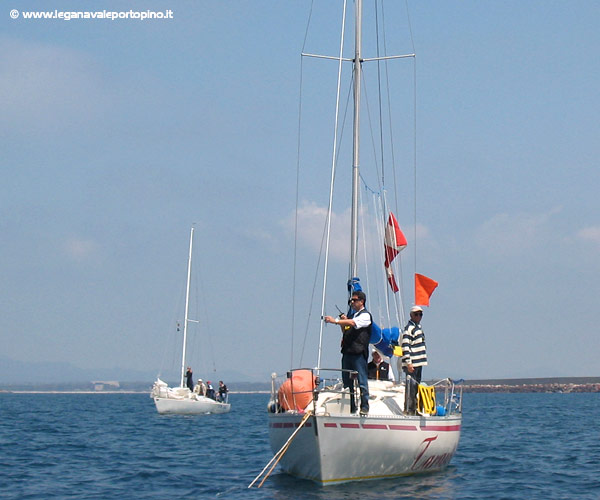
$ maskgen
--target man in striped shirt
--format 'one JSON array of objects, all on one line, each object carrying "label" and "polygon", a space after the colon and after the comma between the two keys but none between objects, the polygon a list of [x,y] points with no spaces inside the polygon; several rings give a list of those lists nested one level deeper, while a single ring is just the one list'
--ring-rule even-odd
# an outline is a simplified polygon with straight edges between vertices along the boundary
[{"label": "man in striped shirt", "polygon": [[417,385],[421,382],[422,372],[422,367],[427,365],[427,358],[426,351],[425,336],[420,324],[424,310],[419,306],[413,306],[410,311],[410,319],[403,332],[401,345],[402,349],[402,369],[407,376],[407,391],[405,408],[407,413],[414,414],[416,409],[416,405]]}]

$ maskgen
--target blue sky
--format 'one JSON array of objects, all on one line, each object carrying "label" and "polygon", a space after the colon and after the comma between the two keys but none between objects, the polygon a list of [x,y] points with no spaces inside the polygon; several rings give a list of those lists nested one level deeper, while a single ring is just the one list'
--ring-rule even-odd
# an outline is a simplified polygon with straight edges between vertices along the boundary
[{"label": "blue sky", "polygon": [[[189,228],[194,222],[202,327],[192,347],[196,375],[214,364],[220,372],[260,380],[289,368],[293,232],[289,225],[295,205],[296,155],[300,59],[310,1],[228,1],[134,2],[137,10],[173,9],[173,20],[12,20],[9,10],[130,10],[132,2],[24,1],[6,4],[0,19],[0,136],[0,204],[2,211],[0,334],[4,356],[25,363],[68,362],[82,368],[128,368],[152,374],[177,371],[175,321],[181,318]],[[592,1],[562,1],[495,2],[459,1],[408,2],[417,61],[417,119],[419,270],[441,282],[423,319],[429,349],[428,375],[476,378],[598,375],[598,299],[600,292],[599,46],[600,4]],[[329,173],[331,116],[314,119],[314,146],[304,157],[315,175],[301,195],[303,206],[319,211],[326,202],[323,192]],[[340,1],[316,6],[306,50],[330,54],[336,52]],[[335,80],[318,80],[318,70],[336,71],[331,64],[306,64],[313,106],[333,106]],[[403,5],[389,3],[387,23],[399,53],[412,52]],[[326,328],[324,366],[339,366],[339,334]],[[317,259],[311,228],[304,228],[299,249],[303,263]],[[315,365],[316,332],[309,335],[305,365]],[[330,305],[345,301],[343,281]],[[315,268],[307,264],[298,273],[310,280]],[[412,224],[409,214],[397,214],[402,227]],[[399,94],[409,96],[413,89],[398,87]],[[335,207],[341,220],[348,206]],[[328,19],[332,29],[317,30]]]}]

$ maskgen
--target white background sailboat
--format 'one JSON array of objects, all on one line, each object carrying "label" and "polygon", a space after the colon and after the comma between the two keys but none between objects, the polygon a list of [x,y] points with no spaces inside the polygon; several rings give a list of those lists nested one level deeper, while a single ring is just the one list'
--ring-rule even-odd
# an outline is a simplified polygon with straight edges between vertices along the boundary
[{"label": "white background sailboat", "polygon": [[[405,411],[405,383],[374,380],[369,381],[370,409],[366,416],[350,412],[350,393],[339,380],[342,370],[322,368],[321,363],[321,350],[323,329],[321,325],[317,364],[316,368],[290,370],[284,382],[274,374],[268,415],[270,442],[275,455],[271,463],[271,470],[278,463],[286,473],[323,484],[392,477],[442,469],[448,465],[458,446],[462,419],[462,408],[460,394],[456,394],[453,380],[445,379],[435,383],[438,401],[433,405],[422,405],[416,415]],[[352,151],[352,195],[349,279],[358,276],[359,220],[359,183],[360,111],[363,56],[362,51],[362,0],[355,0],[355,42],[353,58],[342,58],[342,45],[339,58],[328,57],[339,61],[340,68],[343,61],[351,61],[353,65],[353,89],[354,113]],[[326,314],[327,253],[326,255],[321,315]],[[329,212],[326,224],[326,245],[329,249],[329,234],[332,200],[330,193]],[[336,153],[335,145],[331,179],[333,192]],[[382,57],[369,60],[391,59]],[[368,276],[362,286],[369,283]]]},{"label": "white background sailboat", "polygon": [[198,390],[191,391],[186,385],[186,362],[188,327],[190,322],[198,322],[189,318],[189,302],[191,278],[194,226],[192,227],[190,233],[185,305],[185,316],[184,320],[180,386],[172,388],[159,378],[154,384],[151,392],[151,396],[155,403],[157,411],[161,414],[180,414],[184,415],[199,414],[226,413],[230,411],[231,405],[225,401],[217,401],[203,394]]}]

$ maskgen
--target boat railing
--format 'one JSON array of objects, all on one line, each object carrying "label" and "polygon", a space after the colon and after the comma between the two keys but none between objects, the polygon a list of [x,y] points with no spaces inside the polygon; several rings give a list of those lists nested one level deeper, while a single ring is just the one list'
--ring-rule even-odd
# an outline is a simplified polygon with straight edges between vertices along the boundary
[{"label": "boat railing", "polygon": [[347,373],[353,386],[353,391],[358,395],[358,372],[352,370],[335,368],[297,368],[287,372],[285,378],[272,374],[271,399],[269,405],[269,412],[278,413],[290,410],[305,410],[311,402],[315,412],[319,394],[323,391],[335,394],[341,394],[345,392],[343,381],[343,374]]},{"label": "boat railing", "polygon": [[462,395],[463,387],[462,385],[463,379],[458,380],[454,380],[450,378],[446,378],[429,384],[434,387],[437,394],[438,392],[441,396],[442,390],[444,395],[443,402],[439,404],[444,407],[444,413],[447,415],[462,413]]},{"label": "boat railing", "polygon": [[[348,393],[348,389],[344,388],[343,375],[347,372],[355,397],[359,398],[358,372],[351,370],[334,368],[299,368],[288,371],[285,377],[278,377],[275,373],[272,376],[271,396],[268,409],[272,413],[282,413],[288,411],[306,411],[311,405],[313,413],[317,413],[317,404],[320,393],[326,392],[334,397],[338,394]],[[435,389],[437,403],[432,413],[440,416],[462,414],[462,380],[454,380],[450,378],[446,378],[426,384]],[[406,383],[416,383],[411,377],[407,377]]]},{"label": "boat railing", "polygon": [[[462,403],[463,385],[464,379],[455,380],[449,379],[451,383],[451,388],[449,400],[448,405],[448,413],[462,413]],[[457,390],[457,385],[458,387],[458,393]]]}]

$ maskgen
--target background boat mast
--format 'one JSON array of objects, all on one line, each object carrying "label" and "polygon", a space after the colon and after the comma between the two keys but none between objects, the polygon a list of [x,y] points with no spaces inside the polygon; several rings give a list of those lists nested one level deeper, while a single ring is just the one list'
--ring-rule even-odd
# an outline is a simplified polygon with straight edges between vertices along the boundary
[{"label": "background boat mast", "polygon": [[192,226],[190,234],[189,253],[188,260],[187,277],[184,321],[183,338],[182,360],[181,369],[181,378],[180,387],[185,387],[186,356],[187,338],[188,318],[190,285],[191,277],[192,253],[194,227]]}]

